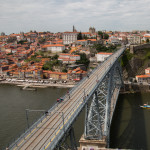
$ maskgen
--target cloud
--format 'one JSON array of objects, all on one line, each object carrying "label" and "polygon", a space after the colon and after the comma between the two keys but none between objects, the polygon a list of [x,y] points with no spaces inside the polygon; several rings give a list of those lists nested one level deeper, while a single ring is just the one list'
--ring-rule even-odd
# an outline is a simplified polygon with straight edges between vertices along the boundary
[{"label": "cloud", "polygon": [[4,32],[8,33],[33,30],[44,31],[49,31],[56,32],[61,31],[72,30],[72,26],[75,25],[77,29],[83,31],[87,31],[90,26],[95,26],[97,30],[105,29],[110,30],[118,30],[149,29],[150,23],[150,18],[149,11],[150,5],[149,0],[142,0],[144,1],[136,0],[104,0],[106,1],[98,0],[75,0],[77,1],[71,0],[13,0],[0,0],[0,20],[1,24],[0,28],[0,32],[4,31]]}]

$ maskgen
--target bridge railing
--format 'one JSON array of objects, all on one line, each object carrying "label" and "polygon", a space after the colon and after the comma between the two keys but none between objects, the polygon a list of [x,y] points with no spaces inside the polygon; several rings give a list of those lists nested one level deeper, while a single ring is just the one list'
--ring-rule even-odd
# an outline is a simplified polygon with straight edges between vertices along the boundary
[{"label": "bridge railing", "polygon": [[[49,146],[52,150],[57,144],[59,140],[63,137],[64,133],[64,128],[66,133],[67,131],[76,118],[78,114],[82,111],[82,109],[86,103],[86,101],[87,103],[86,98],[81,105],[81,106],[77,108],[77,110],[76,107],[71,111],[73,111],[76,109],[76,111],[74,113],[71,117],[71,114],[72,112],[69,113],[68,118],[67,116],[64,121],[68,119],[69,116],[70,117],[66,124],[65,124],[61,130],[63,131],[61,132],[57,133],[59,134],[56,133],[59,131],[57,129],[55,132],[55,136],[57,134],[57,140],[52,141],[52,142]],[[81,97],[77,99],[76,103],[80,102],[81,100],[82,95]],[[42,149],[44,150],[44,148]],[[82,99],[83,101],[83,98]]]},{"label": "bridge railing", "polygon": [[38,119],[36,119],[30,124],[32,124],[29,128],[25,128],[17,137],[16,135],[16,139],[15,137],[10,143],[9,141],[10,145],[8,143],[9,148],[13,148],[16,144],[17,146],[17,144],[22,138],[27,136],[29,132],[30,133],[33,129],[35,129],[40,122],[42,122],[42,119],[43,121],[46,117],[46,115],[41,114],[39,118],[38,116]]}]

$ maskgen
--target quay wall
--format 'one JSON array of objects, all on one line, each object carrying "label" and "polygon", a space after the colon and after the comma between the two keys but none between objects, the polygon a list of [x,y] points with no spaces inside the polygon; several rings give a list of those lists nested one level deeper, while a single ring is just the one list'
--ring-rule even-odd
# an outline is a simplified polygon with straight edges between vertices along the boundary
[{"label": "quay wall", "polygon": [[150,92],[150,85],[146,84],[140,84],[142,85],[136,84],[123,84],[125,85],[121,88],[120,93],[121,94],[130,93],[143,92]]}]

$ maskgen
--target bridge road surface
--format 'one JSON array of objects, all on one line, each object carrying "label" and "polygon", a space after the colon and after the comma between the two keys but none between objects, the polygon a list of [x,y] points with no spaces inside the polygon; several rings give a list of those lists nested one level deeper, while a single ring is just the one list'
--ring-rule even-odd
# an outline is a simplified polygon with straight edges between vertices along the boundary
[{"label": "bridge road surface", "polygon": [[126,48],[122,48],[112,55],[97,68],[91,75],[87,78],[71,93],[70,94],[70,98],[66,97],[63,102],[58,103],[57,107],[55,108],[50,112],[48,114],[42,121],[33,128],[30,128],[30,132],[29,132],[23,137],[18,140],[17,141],[10,149],[17,150],[32,150],[47,149],[51,149],[51,145],[54,140],[57,140],[57,136],[60,132],[64,132],[65,129],[64,126],[69,123],[73,123],[71,121],[74,115],[79,107],[83,107],[85,105],[81,105],[86,102],[85,101],[84,99],[97,84],[98,80],[100,80],[105,74],[118,57],[122,54],[125,49]]}]

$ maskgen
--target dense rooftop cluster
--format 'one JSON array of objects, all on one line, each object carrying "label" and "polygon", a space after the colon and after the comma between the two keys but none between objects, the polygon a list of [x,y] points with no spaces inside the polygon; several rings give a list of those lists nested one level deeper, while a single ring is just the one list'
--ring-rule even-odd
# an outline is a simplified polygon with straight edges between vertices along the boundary
[{"label": "dense rooftop cluster", "polygon": [[126,44],[139,44],[149,42],[150,36],[149,32],[142,32],[138,31],[132,32],[112,32],[100,31],[96,32],[94,28],[90,28],[88,32],[77,32],[74,28],[73,32],[54,33],[48,32],[40,32],[32,31],[25,33],[5,35],[4,33],[1,33],[0,40],[0,76],[3,78],[13,78],[26,79],[24,78],[41,79],[46,78],[70,80],[79,80],[86,75],[87,69],[89,67],[89,63],[95,61],[93,62],[103,61],[106,56],[99,56],[105,53],[109,52],[107,57],[113,52],[117,45]]}]

